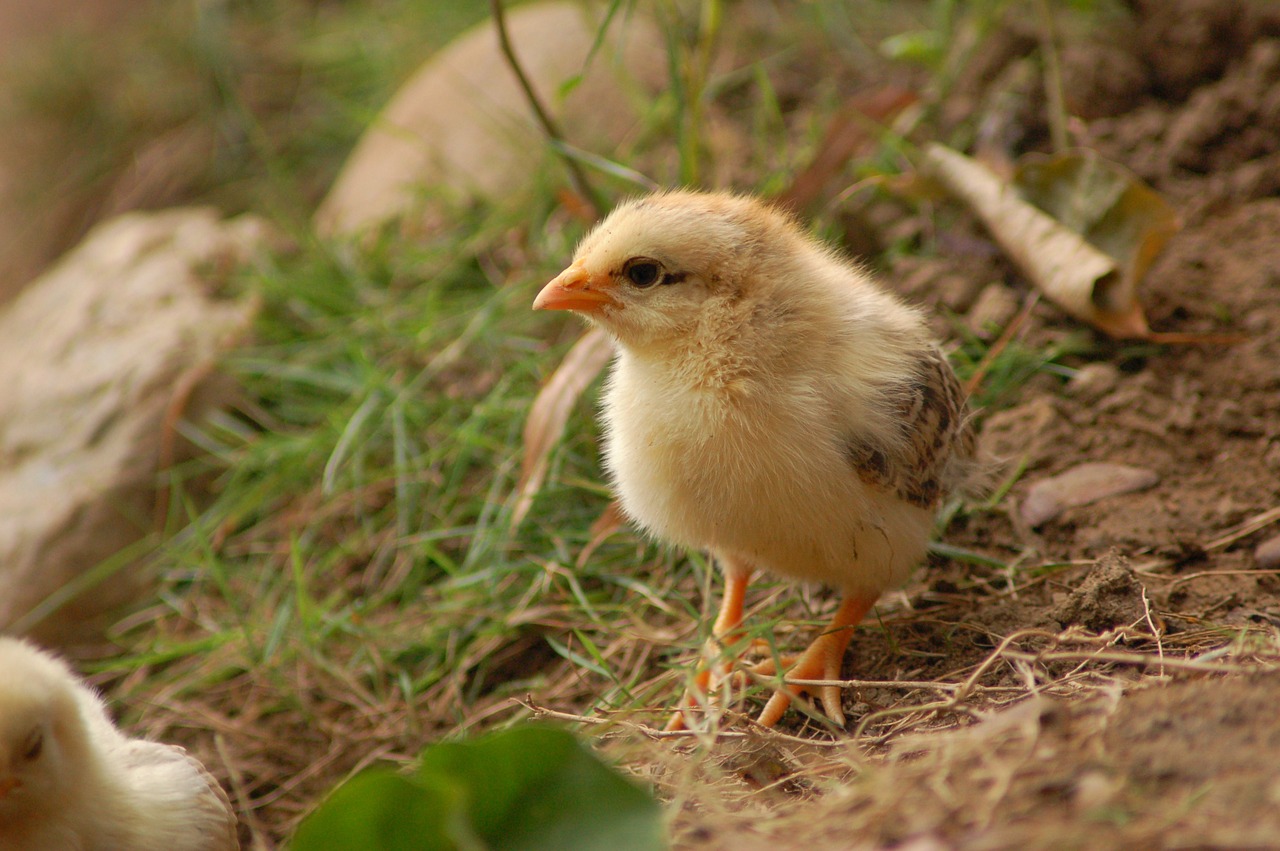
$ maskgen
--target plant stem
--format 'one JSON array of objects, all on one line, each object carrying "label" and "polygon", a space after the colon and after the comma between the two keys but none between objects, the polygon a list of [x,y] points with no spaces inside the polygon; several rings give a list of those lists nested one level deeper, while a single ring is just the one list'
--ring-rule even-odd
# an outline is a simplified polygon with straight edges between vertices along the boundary
[{"label": "plant stem", "polygon": [[[502,0],[491,0],[492,14],[502,52],[518,81],[530,106],[548,139],[561,144],[565,143],[564,137],[556,124],[544,107],[516,56],[509,37]],[[579,164],[558,145],[551,145],[567,168],[570,182],[577,193],[593,207],[597,217],[607,208],[587,179]]]}]

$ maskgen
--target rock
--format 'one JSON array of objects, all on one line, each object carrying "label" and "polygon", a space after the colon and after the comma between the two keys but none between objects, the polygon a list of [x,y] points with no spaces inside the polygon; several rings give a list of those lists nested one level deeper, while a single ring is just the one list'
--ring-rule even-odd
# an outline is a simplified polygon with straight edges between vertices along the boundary
[{"label": "rock", "polygon": [[1145,489],[1154,486],[1159,480],[1159,475],[1153,471],[1125,465],[1106,463],[1084,463],[1056,476],[1041,480],[1032,485],[1020,506],[1021,518],[1032,527],[1039,526],[1055,518],[1068,508],[1087,505],[1107,497]]},{"label": "rock", "polygon": [[[154,529],[155,482],[165,440],[165,416],[171,405],[183,405],[191,382],[252,318],[252,305],[214,300],[200,278],[241,260],[265,241],[267,230],[258,220],[247,217],[224,223],[209,209],[181,209],[161,213],[125,215],[97,226],[77,248],[33,283],[0,314],[0,460],[0,631],[28,633],[49,644],[90,636],[103,613],[131,600],[141,589],[141,576],[125,562],[95,581],[87,573]],[[53,593],[68,594],[58,608],[47,605]],[[177,409],[193,419],[191,403]]]},{"label": "rock", "polygon": [[1065,389],[1068,394],[1085,402],[1091,402],[1100,399],[1113,391],[1119,384],[1120,372],[1113,364],[1100,361],[1087,364],[1079,369],[1067,384]]},{"label": "rock", "polygon": [[1256,547],[1254,555],[1257,566],[1262,569],[1275,569],[1280,568],[1280,536],[1275,536],[1261,543]]},{"label": "rock", "polygon": [[[328,234],[358,234],[416,209],[427,196],[496,199],[518,193],[532,182],[548,146],[516,77],[500,50],[494,25],[487,21],[462,34],[423,65],[401,89],[362,137],[316,214],[316,228]],[[507,29],[516,54],[533,87],[571,143],[607,157],[637,124],[636,95],[643,99],[665,85],[666,53],[657,30],[638,14],[619,15],[590,64],[585,63],[596,42],[598,25],[580,3],[557,0],[526,4],[506,12]],[[560,90],[585,69],[582,80],[563,98]]]},{"label": "rock", "polygon": [[1140,586],[1127,559],[1114,550],[1099,559],[1077,588],[1049,614],[1063,627],[1079,624],[1097,632],[1102,632],[1115,627],[1132,624],[1144,616]]}]

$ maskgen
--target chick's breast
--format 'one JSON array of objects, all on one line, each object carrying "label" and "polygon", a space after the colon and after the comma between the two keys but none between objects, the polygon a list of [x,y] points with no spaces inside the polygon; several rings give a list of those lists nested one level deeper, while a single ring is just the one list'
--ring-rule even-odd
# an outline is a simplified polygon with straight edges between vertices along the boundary
[{"label": "chick's breast", "polygon": [[834,365],[821,356],[812,357],[809,370],[792,368],[784,375],[766,368],[723,384],[700,385],[676,362],[642,358],[623,350],[616,361],[604,398],[605,462],[626,513],[654,536],[691,548],[706,548],[788,577],[876,594],[903,581],[924,550],[932,512],[900,501],[890,492],[867,485],[853,470],[847,448],[850,409],[859,407],[832,377]]}]

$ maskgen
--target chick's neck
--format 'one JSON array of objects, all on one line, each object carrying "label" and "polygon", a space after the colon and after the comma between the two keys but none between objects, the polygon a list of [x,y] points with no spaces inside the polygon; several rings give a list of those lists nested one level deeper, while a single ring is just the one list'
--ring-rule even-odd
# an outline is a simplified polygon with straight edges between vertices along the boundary
[{"label": "chick's neck", "polygon": [[751,307],[740,300],[714,298],[705,303],[696,320],[675,333],[646,341],[640,345],[621,343],[623,360],[630,361],[629,367],[644,371],[657,386],[725,397],[726,401],[744,394],[767,376],[777,377],[775,348],[768,333],[763,333],[753,320]]}]

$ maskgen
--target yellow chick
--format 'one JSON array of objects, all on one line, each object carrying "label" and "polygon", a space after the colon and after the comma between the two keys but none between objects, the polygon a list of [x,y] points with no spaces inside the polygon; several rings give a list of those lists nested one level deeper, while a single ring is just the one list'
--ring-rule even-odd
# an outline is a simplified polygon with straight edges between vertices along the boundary
[{"label": "yellow chick", "polygon": [[[960,490],[976,471],[975,440],[961,387],[918,312],[877,286],[867,273],[806,234],[789,215],[755,199],[728,194],[672,190],[621,204],[581,242],[570,266],[540,291],[533,308],[573,311],[605,330],[619,346],[603,396],[604,462],[625,513],[650,535],[679,546],[710,550],[724,575],[726,587],[710,651],[738,637],[746,587],[756,569],[834,586],[844,597],[829,625],[797,659],[785,661],[788,679],[840,679],[842,659],[855,627],[884,591],[902,584],[925,553],[936,509],[947,493]],[[776,725],[800,687],[776,690],[758,719],[765,726]],[[817,688],[827,716],[843,726],[840,688]],[[697,705],[713,676],[702,669],[683,705]],[[677,712],[671,726],[682,727],[684,712]]]},{"label": "yellow chick", "polygon": [[229,800],[214,778],[180,747],[127,738],[112,724],[100,699],[57,658],[17,639],[0,637],[0,847],[8,851],[236,851],[239,847],[235,820]]}]

